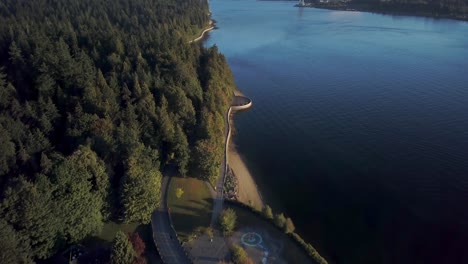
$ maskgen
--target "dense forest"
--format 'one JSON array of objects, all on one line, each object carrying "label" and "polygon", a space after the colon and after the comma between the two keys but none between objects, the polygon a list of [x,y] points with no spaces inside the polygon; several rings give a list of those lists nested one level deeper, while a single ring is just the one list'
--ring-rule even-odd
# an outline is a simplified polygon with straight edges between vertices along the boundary
[{"label": "dense forest", "polygon": [[224,132],[224,114],[230,103],[234,82],[224,56],[219,53],[216,47],[206,48],[187,42],[209,22],[208,2],[197,0],[2,0],[0,4],[0,237],[0,263],[28,263],[36,259],[45,259],[69,245],[99,232],[104,222],[112,221],[149,223],[151,212],[158,206],[162,167],[175,166],[181,175],[191,174],[210,181],[217,176],[221,162]]},{"label": "dense forest", "polygon": [[348,0],[350,1],[334,0],[323,1],[317,0],[305,0],[306,3],[310,3],[314,6],[335,9],[354,9],[358,10],[397,14],[418,15],[434,17],[441,17],[468,20],[468,0]]}]

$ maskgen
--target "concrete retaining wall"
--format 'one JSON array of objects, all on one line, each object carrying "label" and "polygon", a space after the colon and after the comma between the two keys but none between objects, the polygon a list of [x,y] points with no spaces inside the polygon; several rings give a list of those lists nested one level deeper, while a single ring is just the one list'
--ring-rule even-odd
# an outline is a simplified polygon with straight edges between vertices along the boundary
[{"label": "concrete retaining wall", "polygon": [[235,96],[232,106],[231,105],[232,110],[237,111],[247,109],[251,107],[252,105],[252,100],[249,98],[242,96]]}]

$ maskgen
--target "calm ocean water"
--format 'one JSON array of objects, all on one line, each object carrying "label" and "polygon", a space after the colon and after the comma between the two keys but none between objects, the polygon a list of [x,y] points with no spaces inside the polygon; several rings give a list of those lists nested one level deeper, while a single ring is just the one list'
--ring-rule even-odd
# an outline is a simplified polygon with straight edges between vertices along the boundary
[{"label": "calm ocean water", "polygon": [[333,11],[294,7],[294,2],[271,2],[248,0],[211,0],[211,10],[219,28],[211,32],[205,44],[210,46],[216,44],[227,57],[239,88],[254,101],[254,108],[235,116],[236,135],[234,140],[252,172],[267,202],[292,217],[299,233],[314,245],[333,263],[468,263],[468,22],[412,17],[398,17],[368,13]]}]

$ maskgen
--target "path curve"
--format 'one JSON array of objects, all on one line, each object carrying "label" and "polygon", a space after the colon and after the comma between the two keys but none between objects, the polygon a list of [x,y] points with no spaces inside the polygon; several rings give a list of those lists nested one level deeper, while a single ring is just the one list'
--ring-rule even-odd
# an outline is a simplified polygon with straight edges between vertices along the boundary
[{"label": "path curve", "polygon": [[167,206],[167,192],[169,185],[170,177],[164,175],[161,185],[161,200],[159,208],[153,212],[151,221],[153,233],[153,239],[163,262],[167,264],[187,264],[192,263],[180,243],[178,239],[174,228],[173,228]]},{"label": "path curve", "polygon": [[211,26],[213,22],[211,20],[210,22],[210,26],[211,27],[207,28],[201,32],[200,36],[188,42],[191,43],[196,42],[200,40],[204,37],[204,34],[214,29],[214,26]]},{"label": "path curve", "polygon": [[217,225],[219,216],[223,208],[224,196],[224,186],[226,175],[228,168],[228,159],[229,145],[231,134],[231,124],[230,119],[232,111],[237,111],[246,109],[252,106],[252,101],[248,97],[235,95],[231,104],[225,116],[225,133],[224,156],[220,172],[220,176],[217,181],[215,187],[215,191],[211,188],[213,200],[213,209],[211,222],[211,226],[214,227]]}]

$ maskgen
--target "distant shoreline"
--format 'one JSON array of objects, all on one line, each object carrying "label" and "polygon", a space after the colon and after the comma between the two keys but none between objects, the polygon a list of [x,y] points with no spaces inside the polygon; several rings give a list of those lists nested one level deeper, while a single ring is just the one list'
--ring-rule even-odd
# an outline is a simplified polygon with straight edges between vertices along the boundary
[{"label": "distant shoreline", "polygon": [[[375,7],[362,5],[344,4],[339,5],[325,4],[310,4],[305,6],[295,6],[302,8],[313,8],[329,10],[341,11],[364,12],[378,14],[396,16],[405,16],[422,17],[436,19],[448,19],[462,21],[468,21],[468,14],[464,15],[438,14],[428,12],[420,11],[411,12],[413,11],[395,10],[385,10],[383,6]],[[267,1],[273,1],[269,0]]]}]

